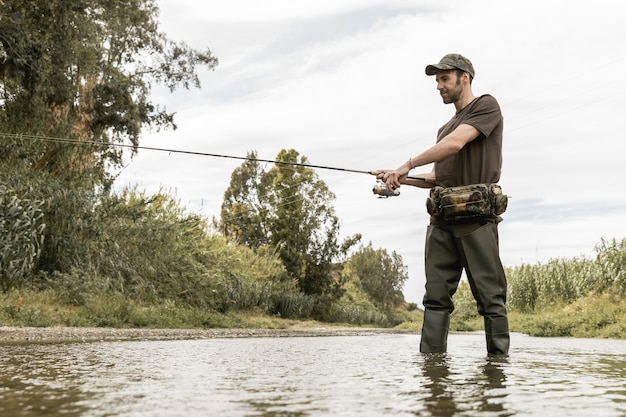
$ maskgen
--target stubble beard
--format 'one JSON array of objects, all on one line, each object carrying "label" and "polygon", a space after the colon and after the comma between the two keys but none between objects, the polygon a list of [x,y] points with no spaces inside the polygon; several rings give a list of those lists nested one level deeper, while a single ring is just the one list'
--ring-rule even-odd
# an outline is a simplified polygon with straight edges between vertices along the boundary
[{"label": "stubble beard", "polygon": [[453,90],[448,90],[444,92],[441,94],[443,101],[444,104],[449,104],[457,102],[460,99],[462,90],[459,86]]},{"label": "stubble beard", "polygon": [[456,83],[453,89],[449,89],[443,92],[442,93],[442,97],[444,104],[448,104],[455,103],[460,100],[463,89],[460,80],[457,75]]}]

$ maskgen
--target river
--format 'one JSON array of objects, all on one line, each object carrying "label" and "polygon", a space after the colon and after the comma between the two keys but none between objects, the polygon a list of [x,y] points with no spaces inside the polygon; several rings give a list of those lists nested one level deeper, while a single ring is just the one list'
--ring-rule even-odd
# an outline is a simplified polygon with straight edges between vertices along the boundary
[{"label": "river", "polygon": [[626,340],[535,338],[513,333],[510,356],[503,359],[486,357],[484,335],[477,333],[449,335],[449,353],[442,355],[423,355],[419,353],[419,334],[388,334],[365,336],[248,338],[163,341],[134,341],[75,343],[29,343],[0,345],[0,417],[39,416],[144,416],[148,417],[201,416],[237,417],[242,416],[286,417],[305,416],[580,416],[626,416]]}]

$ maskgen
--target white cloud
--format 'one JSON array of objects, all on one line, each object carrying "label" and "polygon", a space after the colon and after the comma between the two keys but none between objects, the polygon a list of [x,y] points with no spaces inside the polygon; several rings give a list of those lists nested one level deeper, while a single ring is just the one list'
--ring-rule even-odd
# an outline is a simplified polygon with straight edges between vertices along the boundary
[{"label": "white cloud", "polygon": [[261,2],[254,0],[205,1],[200,4],[194,0],[161,1],[161,10],[165,10],[168,17],[172,12],[188,20],[201,20],[209,22],[225,22],[229,23],[250,22],[258,22],[271,23],[292,20],[300,21],[313,18],[324,17],[360,11],[366,9],[383,6],[387,9],[415,8],[415,2],[408,0],[346,0],[336,1],[332,0],[304,1],[282,0],[265,0]]},{"label": "white cloud", "polygon": [[[144,135],[141,145],[241,156],[255,148],[261,158],[273,159],[282,148],[294,148],[315,164],[367,170],[396,166],[433,144],[437,128],[452,116],[453,108],[442,104],[431,77],[424,76],[424,67],[449,52],[460,52],[471,58],[477,70],[474,93],[490,93],[499,99],[505,118],[505,141],[502,186],[513,198],[501,227],[502,259],[507,264],[593,253],[593,246],[603,237],[625,237],[626,195],[623,185],[626,175],[621,159],[626,145],[619,124],[623,116],[621,72],[626,56],[622,43],[626,33],[617,1],[530,1],[519,3],[484,0],[470,2],[347,0],[309,2],[293,1],[161,1],[163,31],[198,48],[210,47],[221,61],[216,71],[202,74],[203,90],[159,94],[154,100],[177,112],[178,131]],[[410,280],[404,292],[410,301],[421,301],[424,230],[427,222],[424,190],[402,189],[401,197],[380,201],[372,196],[373,177],[318,169],[318,173],[337,196],[336,207],[345,235],[359,232],[376,246],[400,253],[409,266]],[[152,191],[160,185],[176,189],[181,202],[210,216],[217,214],[232,171],[242,161],[142,151],[123,173],[117,184],[137,182]]]}]

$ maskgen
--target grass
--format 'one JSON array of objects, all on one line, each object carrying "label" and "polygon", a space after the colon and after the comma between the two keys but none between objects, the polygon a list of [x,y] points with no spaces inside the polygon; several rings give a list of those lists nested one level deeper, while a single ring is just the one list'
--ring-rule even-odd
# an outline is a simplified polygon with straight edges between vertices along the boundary
[{"label": "grass", "polygon": [[[399,324],[394,326],[345,321],[339,321],[331,323],[283,318],[254,311],[236,311],[223,313],[180,305],[172,301],[167,301],[156,304],[139,303],[117,295],[90,297],[88,302],[80,306],[64,304],[54,290],[42,291],[11,291],[0,294],[0,324],[8,326],[46,327],[54,326],[132,328],[247,328],[280,329],[292,326],[344,326],[393,327],[399,330],[417,331],[421,329],[423,313],[418,309],[399,308],[390,313]],[[626,339],[626,297],[605,293],[601,295],[584,297],[571,304],[551,305],[531,312],[509,311],[510,331],[541,337],[558,337],[609,338]],[[476,313],[473,303],[459,301],[459,306],[451,318],[451,331],[483,331],[483,319]]]},{"label": "grass", "polygon": [[527,313],[515,312],[511,313],[511,330],[527,334],[532,336],[549,337],[615,338],[620,339],[626,339],[626,299],[620,296],[604,293],[605,294],[585,297],[571,304],[559,306],[549,306],[539,312]]},{"label": "grass", "polygon": [[[12,326],[47,327],[54,326],[85,327],[148,328],[207,328],[250,327],[246,319],[235,314],[223,314],[204,309],[178,305],[171,301],[165,301],[155,304],[139,303],[119,295],[113,294],[98,297],[90,296],[84,305],[77,306],[59,302],[60,296],[53,290],[45,291],[11,291],[0,296],[0,324]],[[19,304],[18,299],[22,300]]]},{"label": "grass", "polygon": [[[172,301],[166,301],[155,304],[140,303],[116,294],[105,296],[88,296],[88,301],[83,305],[77,306],[61,302],[62,297],[55,290],[39,291],[14,291],[0,293],[0,324],[7,326],[44,327],[60,326],[75,327],[151,328],[247,328],[280,329],[292,326],[343,326],[392,327],[400,330],[417,331],[421,329],[423,313],[420,309],[399,308],[389,313],[397,325],[386,323],[366,323],[352,320],[320,323],[314,320],[297,320],[266,314],[253,310],[222,313],[201,308],[185,306]],[[553,304],[527,312],[516,310],[509,311],[510,331],[541,337],[569,337],[626,339],[626,297],[608,293],[583,297],[570,304]],[[450,331],[483,331],[483,319],[475,312],[475,305],[460,288],[457,308],[451,318]]]},{"label": "grass", "polygon": [[[511,331],[539,337],[565,337],[626,339],[626,298],[615,294],[603,293],[604,294],[584,297],[570,304],[555,304],[537,308],[529,313],[513,309],[508,312],[510,329]],[[451,331],[474,331],[483,330],[483,319],[475,312],[456,310],[451,317]]]},{"label": "grass", "polygon": [[[264,314],[256,310],[220,312],[187,306],[171,301],[163,301],[156,304],[141,303],[116,294],[88,296],[85,303],[78,306],[62,302],[63,295],[54,290],[38,291],[20,291],[15,290],[0,294],[0,325],[10,326],[43,327],[61,326],[74,327],[148,328],[245,328],[282,329],[295,325],[316,327],[348,326],[389,327],[379,324],[370,324],[361,322],[341,321],[330,323],[311,320],[299,320]],[[408,311],[400,309],[392,314],[404,329],[421,321],[421,314],[420,310]]]}]

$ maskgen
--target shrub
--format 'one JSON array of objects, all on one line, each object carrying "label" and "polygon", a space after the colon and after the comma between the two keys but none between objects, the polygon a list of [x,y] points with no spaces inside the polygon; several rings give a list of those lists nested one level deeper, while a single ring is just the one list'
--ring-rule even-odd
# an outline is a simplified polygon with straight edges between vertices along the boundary
[{"label": "shrub", "polygon": [[15,192],[3,186],[0,186],[0,288],[4,291],[14,287],[28,275],[33,269],[41,252],[41,247],[43,243],[45,225],[43,220],[44,216],[41,207],[43,203],[37,200],[18,197]]}]

